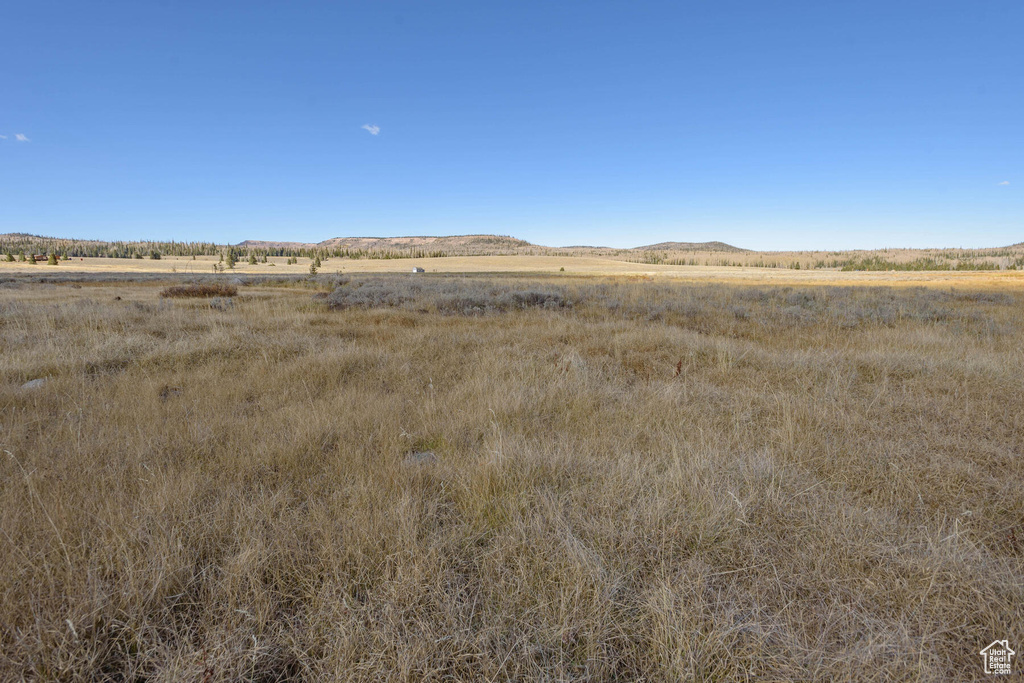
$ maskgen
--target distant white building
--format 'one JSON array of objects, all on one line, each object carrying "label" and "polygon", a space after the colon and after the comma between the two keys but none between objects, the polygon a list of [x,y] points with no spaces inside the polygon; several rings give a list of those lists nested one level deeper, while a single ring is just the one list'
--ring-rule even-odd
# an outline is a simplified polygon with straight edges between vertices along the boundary
[{"label": "distant white building", "polygon": [[424,273],[426,269],[419,267],[414,267],[412,270],[413,273]]}]

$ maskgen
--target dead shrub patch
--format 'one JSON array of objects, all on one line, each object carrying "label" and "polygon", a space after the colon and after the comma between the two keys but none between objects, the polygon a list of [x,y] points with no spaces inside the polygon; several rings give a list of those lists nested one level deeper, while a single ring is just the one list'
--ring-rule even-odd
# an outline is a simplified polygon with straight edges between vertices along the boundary
[{"label": "dead shrub patch", "polygon": [[237,287],[232,285],[220,284],[210,284],[194,284],[170,286],[161,291],[160,296],[164,298],[201,298],[224,297],[233,297],[237,295]]}]

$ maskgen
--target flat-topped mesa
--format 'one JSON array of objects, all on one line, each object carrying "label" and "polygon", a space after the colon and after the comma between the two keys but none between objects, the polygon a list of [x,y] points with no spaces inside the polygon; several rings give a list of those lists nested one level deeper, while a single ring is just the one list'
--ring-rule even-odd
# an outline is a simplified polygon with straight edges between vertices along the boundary
[{"label": "flat-topped mesa", "polygon": [[235,246],[245,249],[267,249],[306,250],[324,249],[331,250],[344,249],[356,251],[399,251],[416,250],[430,252],[456,253],[466,255],[508,254],[520,249],[544,249],[527,241],[508,236],[492,235],[456,235],[452,236],[350,237],[335,237],[315,243],[255,240],[246,240]]},{"label": "flat-topped mesa", "polygon": [[388,249],[455,249],[468,250],[479,249],[483,250],[528,248],[536,246],[527,241],[507,236],[482,234],[472,235],[438,236],[362,237],[337,237],[319,242],[318,246],[330,248],[369,249],[377,250]]},{"label": "flat-topped mesa", "polygon": [[648,245],[635,247],[634,250],[689,251],[712,252],[731,252],[735,253],[744,252],[749,252],[750,250],[738,247],[719,241],[711,241],[707,242],[664,242]]}]

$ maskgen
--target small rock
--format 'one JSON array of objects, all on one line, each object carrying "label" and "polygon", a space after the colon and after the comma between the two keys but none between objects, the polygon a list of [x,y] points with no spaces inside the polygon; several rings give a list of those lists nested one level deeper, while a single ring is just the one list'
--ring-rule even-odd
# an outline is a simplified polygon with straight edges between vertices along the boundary
[{"label": "small rock", "polygon": [[410,454],[406,457],[404,462],[407,464],[417,465],[422,464],[434,464],[437,460],[437,455],[430,451],[418,451]]},{"label": "small rock", "polygon": [[246,283],[242,278],[236,277],[229,280],[229,284],[236,286],[244,286]]},{"label": "small rock", "polygon": [[45,385],[49,378],[38,378],[28,381],[21,385],[21,390],[31,390],[35,389],[40,388]]}]

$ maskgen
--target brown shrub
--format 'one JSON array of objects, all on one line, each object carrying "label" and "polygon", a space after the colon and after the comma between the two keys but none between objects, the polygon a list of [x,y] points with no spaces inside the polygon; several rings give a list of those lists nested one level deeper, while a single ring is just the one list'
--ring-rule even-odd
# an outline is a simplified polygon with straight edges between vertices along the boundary
[{"label": "brown shrub", "polygon": [[165,288],[159,295],[164,298],[200,298],[223,297],[234,297],[237,293],[237,287],[231,285],[219,284],[190,284],[186,285],[178,285]]}]

